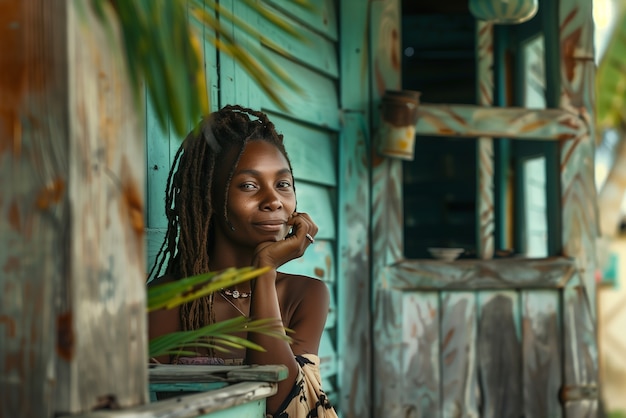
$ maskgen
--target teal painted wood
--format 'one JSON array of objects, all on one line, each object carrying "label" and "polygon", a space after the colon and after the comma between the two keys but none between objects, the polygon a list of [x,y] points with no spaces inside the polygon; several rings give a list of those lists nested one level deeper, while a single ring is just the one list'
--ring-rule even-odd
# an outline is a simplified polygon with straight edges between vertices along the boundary
[{"label": "teal painted wood", "polygon": [[514,259],[474,260],[470,259],[448,262],[437,260],[408,260],[400,262],[386,269],[386,275],[385,286],[399,290],[430,289],[436,288],[443,289],[506,289],[529,288],[560,288],[566,285],[571,278],[577,274],[574,260],[562,257],[541,259]]},{"label": "teal painted wood", "polygon": [[399,378],[401,397],[400,416],[413,417],[430,417],[435,418],[440,416],[441,377],[439,359],[441,355],[440,350],[440,320],[439,295],[435,292],[402,292],[402,361]]},{"label": "teal painted wood", "polygon": [[265,109],[278,113],[282,113],[303,122],[325,127],[335,130],[339,130],[339,106],[336,79],[330,78],[272,52],[267,53],[275,63],[284,69],[299,86],[300,91],[282,90],[281,94],[289,107],[287,112],[283,111],[266,96],[261,95],[261,106]]},{"label": "teal painted wood", "polygon": [[337,374],[337,359],[336,352],[335,343],[328,332],[325,332],[322,336],[321,340],[318,354],[320,358],[320,372],[321,376],[325,378],[329,378]]},{"label": "teal painted wood", "polygon": [[[576,275],[568,284],[563,293],[564,352],[563,357],[564,376],[563,387],[560,395],[567,409],[576,410],[576,405],[582,401],[596,403],[598,394],[597,363],[598,352],[596,339],[597,332],[592,304],[585,282],[584,276]],[[566,412],[565,417],[580,416],[574,413]]]},{"label": "teal painted wood", "polygon": [[462,137],[472,141],[478,136],[498,138],[509,138],[550,141],[563,140],[574,140],[587,132],[588,126],[577,114],[568,110],[556,109],[530,109],[519,107],[488,108],[480,106],[457,104],[434,104],[422,103],[419,108],[418,113],[419,119],[416,125],[416,135],[431,136],[445,136]]},{"label": "teal painted wood", "polygon": [[562,344],[562,330],[560,295],[558,291],[533,290],[521,292],[522,327],[523,391],[524,416],[533,417],[545,416],[557,418],[562,417],[562,407],[559,401],[559,391],[561,386],[563,373]]},{"label": "teal painted wood", "polygon": [[373,367],[372,373],[374,386],[373,391],[374,402],[373,411],[365,416],[378,417],[406,417],[403,407],[404,400],[402,383],[403,379],[403,319],[402,292],[385,289],[377,289],[375,296],[374,307],[375,311],[373,337],[375,344],[374,348]]},{"label": "teal painted wood", "polygon": [[317,186],[309,183],[296,183],[297,203],[297,210],[311,214],[319,229],[316,238],[321,240],[336,239],[336,220],[335,213],[336,207],[333,203],[335,200],[334,195],[337,191],[331,188]]},{"label": "teal painted wood", "polygon": [[315,8],[312,10],[299,6],[296,1],[290,0],[266,0],[265,2],[283,10],[293,16],[294,20],[303,22],[330,39],[334,41],[338,41],[338,29],[336,9],[337,9],[335,0],[322,0],[314,2]]},{"label": "teal painted wood", "polygon": [[477,313],[476,296],[475,292],[441,291],[440,296],[440,312],[441,320],[440,343],[441,347],[439,361],[441,369],[441,394],[441,418],[475,418],[480,416],[479,409],[479,393],[477,345]]},{"label": "teal painted wood", "polygon": [[371,254],[370,229],[370,174],[371,134],[370,130],[371,82],[370,16],[368,7],[364,7],[362,0],[340,0],[338,4],[340,23],[340,101],[342,108],[342,131],[339,146],[339,163],[338,274],[337,293],[339,314],[337,327],[338,335],[338,351],[342,366],[339,371],[338,383],[343,389],[339,403],[341,413],[343,417],[357,418],[373,416],[372,367],[372,327],[370,306],[372,279],[370,267]]},{"label": "teal painted wood", "polygon": [[334,249],[331,241],[327,241],[316,238],[315,243],[308,248],[303,257],[293,260],[280,267],[280,271],[288,273],[305,275],[323,280],[332,286],[335,281],[336,270]]},{"label": "teal painted wood", "polygon": [[157,400],[155,396],[157,392],[181,392],[182,395],[185,392],[204,392],[221,388],[228,386],[228,382],[181,382],[177,383],[149,383],[149,389],[151,393],[151,399]]},{"label": "teal painted wood", "polygon": [[296,31],[302,39],[298,39],[272,25],[264,19],[258,20],[258,27],[263,36],[260,43],[303,66],[309,67],[331,78],[338,78],[338,58],[336,54],[336,39],[331,39],[316,31],[320,28],[310,25],[314,22],[296,20],[290,15],[283,14],[273,7],[267,6],[268,10],[285,21],[290,21]]},{"label": "teal painted wood", "polygon": [[561,144],[560,166],[561,170],[562,233],[563,253],[576,259],[580,272],[579,283],[573,283],[566,289],[564,297],[565,313],[564,323],[565,329],[565,413],[565,417],[596,416],[598,404],[598,359],[595,328],[596,314],[596,285],[595,281],[596,265],[596,243],[598,234],[596,193],[593,166],[595,137],[594,110],[594,78],[595,74],[592,2],[584,0],[560,0],[557,7],[558,15],[560,62],[560,85],[559,108],[578,114],[589,128],[575,140]]},{"label": "teal painted wood", "polygon": [[383,416],[392,417],[403,416],[401,383],[402,369],[402,358],[400,341],[402,341],[402,306],[399,293],[385,288],[385,267],[403,258],[402,203],[402,161],[382,157],[377,153],[378,136],[377,132],[381,124],[379,112],[380,101],[386,90],[397,90],[401,88],[400,59],[401,54],[399,41],[401,5],[399,0],[387,0],[370,3],[370,30],[369,37],[371,46],[369,66],[372,70],[371,81],[372,142],[371,153],[371,216],[373,296],[373,352],[372,356],[373,370],[373,407],[368,415],[375,417]]},{"label": "teal painted wood", "polygon": [[320,185],[331,186],[337,186],[337,136],[336,132],[296,122],[274,113],[270,113],[270,117],[274,123],[278,131],[284,135],[285,146],[291,160],[294,174],[298,181],[306,181]]},{"label": "teal painted wood", "polygon": [[146,150],[147,163],[146,194],[146,226],[148,229],[161,228],[166,228],[167,222],[164,213],[165,201],[164,203],[165,188],[169,171],[171,165],[170,146],[170,135],[169,128],[163,130],[158,123],[150,99],[146,93],[145,120]]},{"label": "teal painted wood", "polygon": [[[494,252],[494,187],[493,181],[494,167],[494,149],[493,138],[483,137],[477,139],[477,177],[476,200],[477,204],[476,219],[477,230],[476,235],[476,252],[479,259],[492,259]],[[486,106],[493,106],[494,87],[493,64],[494,60],[493,35],[493,23],[478,21],[476,25],[477,95],[479,105]]]},{"label": "teal painted wood", "polygon": [[477,293],[478,307],[478,359],[481,393],[481,418],[509,418],[519,417],[523,407],[522,375],[521,364],[522,353],[520,321],[520,306],[518,294],[512,291],[502,291],[496,292],[482,291]]},{"label": "teal painted wood", "polygon": [[265,418],[266,416],[265,410],[266,404],[266,400],[259,400],[235,406],[229,409],[207,414],[198,416],[198,418]]},{"label": "teal painted wood", "polygon": [[338,386],[343,388],[339,404],[343,417],[370,417],[372,401],[371,385],[372,380],[371,345],[371,319],[370,302],[371,298],[370,247],[369,235],[370,223],[369,199],[370,195],[368,166],[369,162],[369,135],[366,120],[360,112],[346,112],[343,116],[343,127],[339,144],[338,209],[338,253],[337,308],[338,312],[337,335],[337,348],[342,366],[339,370]]}]

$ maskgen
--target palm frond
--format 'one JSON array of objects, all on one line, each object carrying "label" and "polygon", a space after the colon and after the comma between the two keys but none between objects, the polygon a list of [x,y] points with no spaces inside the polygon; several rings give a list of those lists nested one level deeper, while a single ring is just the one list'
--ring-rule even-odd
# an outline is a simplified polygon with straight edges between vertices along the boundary
[{"label": "palm frond", "polygon": [[[138,105],[145,85],[157,120],[162,129],[166,129],[170,123],[175,134],[182,138],[200,117],[207,114],[209,109],[208,94],[204,70],[205,65],[201,41],[206,40],[233,58],[259,86],[264,93],[282,109],[287,109],[280,92],[281,84],[292,90],[299,91],[297,84],[293,82],[288,74],[268,58],[260,47],[251,45],[240,45],[232,36],[226,26],[233,25],[252,38],[262,39],[262,34],[251,25],[233,14],[212,0],[171,0],[165,1],[143,0],[124,1],[102,0],[90,0],[91,7],[102,23],[109,27],[119,26],[123,43],[123,49],[130,78]],[[266,9],[261,2],[245,1],[261,18],[295,38],[302,39],[297,29]],[[311,9],[313,5],[307,0],[291,0],[298,6]],[[280,52],[279,45],[269,45]]]},{"label": "palm frond", "polygon": [[220,289],[238,284],[252,279],[268,271],[269,267],[259,268],[246,267],[238,269],[231,268],[218,272],[210,272],[167,283],[152,286],[148,288],[148,313],[158,309],[170,309],[195,299],[203,297]]},{"label": "palm frond", "polygon": [[238,317],[205,326],[197,330],[173,332],[153,339],[149,342],[149,357],[156,357],[171,354],[197,354],[191,348],[212,348],[225,353],[231,349],[249,349],[261,351],[265,351],[263,347],[248,340],[234,335],[243,332],[256,332],[291,342],[291,338],[279,330],[276,319],[265,319],[253,320],[243,317]]}]

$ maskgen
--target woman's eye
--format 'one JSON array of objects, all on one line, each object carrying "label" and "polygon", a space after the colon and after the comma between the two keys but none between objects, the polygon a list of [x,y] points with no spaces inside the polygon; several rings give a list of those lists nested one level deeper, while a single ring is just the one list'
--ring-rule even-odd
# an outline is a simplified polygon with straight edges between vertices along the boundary
[{"label": "woman's eye", "polygon": [[240,185],[240,188],[244,190],[250,190],[255,188],[255,185],[252,183],[244,183]]}]

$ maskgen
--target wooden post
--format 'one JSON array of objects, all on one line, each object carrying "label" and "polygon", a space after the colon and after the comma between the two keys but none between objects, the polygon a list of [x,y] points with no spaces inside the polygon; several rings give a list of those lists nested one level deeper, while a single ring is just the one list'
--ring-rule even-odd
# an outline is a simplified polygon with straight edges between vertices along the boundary
[{"label": "wooden post", "polygon": [[594,60],[592,4],[591,0],[559,0],[559,42],[561,62],[561,83],[559,105],[561,109],[577,114],[589,126],[588,130],[573,141],[566,141],[561,144],[561,194],[563,227],[562,238],[564,254],[576,259],[580,275],[578,282],[572,282],[566,291],[564,301],[564,313],[565,336],[564,387],[562,393],[566,417],[596,416],[598,404],[597,399],[597,347],[595,329],[596,316],[595,299],[596,240],[598,236],[597,201],[594,179],[594,123],[593,118],[595,65]]},{"label": "wooden post", "polygon": [[1,53],[0,100],[0,417],[51,417],[56,414],[85,412],[97,408],[138,405],[147,399],[147,352],[146,347],[143,200],[145,162],[144,138],[128,83],[119,37],[103,30],[85,3],[56,0],[7,0],[0,5],[0,47]]}]

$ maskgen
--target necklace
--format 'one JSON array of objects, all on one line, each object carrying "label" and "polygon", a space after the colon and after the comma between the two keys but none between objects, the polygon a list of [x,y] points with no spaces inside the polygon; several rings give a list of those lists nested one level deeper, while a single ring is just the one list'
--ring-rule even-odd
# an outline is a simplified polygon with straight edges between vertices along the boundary
[{"label": "necklace", "polygon": [[248,316],[238,307],[228,298],[224,295],[225,291],[221,290],[219,293],[227,302],[241,314],[244,318],[248,318]]},{"label": "necklace", "polygon": [[252,293],[252,291],[248,292],[249,293],[244,292],[240,292],[237,290],[224,289],[220,289],[220,292],[226,295],[233,297],[234,299],[251,297]]}]

